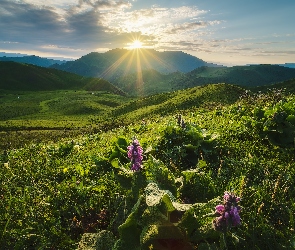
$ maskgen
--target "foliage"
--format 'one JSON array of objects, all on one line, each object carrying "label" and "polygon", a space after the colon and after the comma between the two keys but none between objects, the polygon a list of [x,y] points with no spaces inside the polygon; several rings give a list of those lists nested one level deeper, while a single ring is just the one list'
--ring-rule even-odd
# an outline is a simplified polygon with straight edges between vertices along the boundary
[{"label": "foliage", "polygon": [[209,159],[210,155],[214,155],[214,151],[216,151],[216,134],[211,135],[207,133],[207,131],[195,125],[186,124],[182,127],[176,124],[172,124],[167,126],[163,132],[163,138],[158,145],[156,149],[156,154],[157,158],[161,159],[166,165],[168,165],[175,170],[187,170],[196,167],[199,161]]},{"label": "foliage", "polygon": [[255,127],[259,130],[261,137],[268,139],[270,143],[277,146],[284,147],[294,147],[295,129],[295,109],[294,100],[281,100],[274,105],[269,107],[256,107],[254,110],[254,118],[256,122]]}]

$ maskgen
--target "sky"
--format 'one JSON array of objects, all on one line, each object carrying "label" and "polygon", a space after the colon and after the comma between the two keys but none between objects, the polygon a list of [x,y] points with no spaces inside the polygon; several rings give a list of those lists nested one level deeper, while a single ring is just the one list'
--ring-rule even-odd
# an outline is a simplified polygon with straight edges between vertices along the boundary
[{"label": "sky", "polygon": [[239,0],[111,0],[0,0],[0,52],[25,54],[51,58],[71,58],[76,59],[91,52],[104,52],[117,48],[132,48],[134,41],[138,39],[137,45],[146,48],[150,48],[160,51],[183,51],[206,61],[226,65],[237,65],[267,63],[272,64],[295,63],[295,0],[249,0],[245,1]]}]

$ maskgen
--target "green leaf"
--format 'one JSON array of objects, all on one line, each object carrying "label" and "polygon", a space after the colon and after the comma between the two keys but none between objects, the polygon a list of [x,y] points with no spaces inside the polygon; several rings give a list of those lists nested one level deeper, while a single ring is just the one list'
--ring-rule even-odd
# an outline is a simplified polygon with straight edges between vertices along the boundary
[{"label": "green leaf", "polygon": [[109,161],[113,161],[112,160],[119,157],[120,155],[119,151],[115,150],[114,150],[110,156],[109,159]]},{"label": "green leaf", "polygon": [[116,158],[111,161],[111,165],[115,168],[120,169],[119,160]]},{"label": "green leaf", "polygon": [[121,148],[127,148],[128,144],[126,139],[122,137],[119,137],[117,140],[116,144]]},{"label": "green leaf", "polygon": [[295,125],[295,115],[290,115],[285,119],[293,125]]},{"label": "green leaf", "polygon": [[172,203],[169,196],[167,195],[169,194],[164,194],[162,198],[162,202],[164,203],[167,210],[167,212],[171,212],[175,210],[175,208]]}]

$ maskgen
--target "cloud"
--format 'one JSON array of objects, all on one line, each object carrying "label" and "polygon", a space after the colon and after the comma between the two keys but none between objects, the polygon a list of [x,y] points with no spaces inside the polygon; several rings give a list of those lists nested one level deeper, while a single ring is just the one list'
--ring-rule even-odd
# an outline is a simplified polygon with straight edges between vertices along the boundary
[{"label": "cloud", "polygon": [[173,34],[175,34],[181,32],[181,33],[189,31],[207,27],[209,24],[210,26],[210,22],[200,21],[196,22],[192,22],[188,23],[176,24],[172,29],[168,31],[168,33]]},{"label": "cloud", "polygon": [[20,3],[6,0],[2,0],[0,8],[0,37],[4,40],[15,42],[15,41],[27,43],[41,41],[41,42],[48,41],[53,41],[55,37],[62,36],[65,31],[66,33],[66,24],[62,21],[62,17],[57,14],[52,7],[48,7],[38,8],[34,5],[26,3]]},{"label": "cloud", "polygon": [[71,14],[79,13],[83,12],[87,12],[91,8],[97,11],[107,11],[127,9],[131,7],[132,6],[130,2],[126,1],[116,1],[108,0],[110,1],[102,0],[95,0],[97,1],[89,0],[79,0],[77,5],[74,5],[69,9],[68,13]]},{"label": "cloud", "polygon": [[[203,29],[219,24],[221,21],[205,21],[200,19],[208,12],[205,10],[201,10],[194,6],[182,6],[175,8],[165,8],[158,6],[135,10],[132,9],[132,2],[120,0],[78,0],[75,2],[68,0],[47,0],[46,3],[35,0],[1,0],[0,11],[0,50],[17,48],[17,44],[27,49],[31,46],[31,51],[39,50],[57,52],[59,51],[63,53],[84,54],[91,51],[99,51],[108,48],[124,47],[135,39],[141,40],[145,46],[152,47],[156,49],[160,49],[168,46],[173,50],[187,46],[192,49],[199,49],[197,38],[209,34]],[[201,27],[203,31],[198,31]]]}]

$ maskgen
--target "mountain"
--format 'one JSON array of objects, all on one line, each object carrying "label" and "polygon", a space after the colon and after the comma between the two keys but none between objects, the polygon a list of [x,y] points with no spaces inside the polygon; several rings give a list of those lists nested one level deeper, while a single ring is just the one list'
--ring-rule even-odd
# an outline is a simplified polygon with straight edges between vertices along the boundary
[{"label": "mountain", "polygon": [[175,78],[168,84],[173,86],[173,88],[178,89],[183,89],[187,88],[206,84],[211,83],[223,83],[234,84],[247,87],[253,87],[272,84],[284,81],[295,78],[295,69],[285,67],[276,65],[271,65],[264,64],[260,65],[241,66],[227,67],[201,67],[194,70],[186,74],[181,75],[177,78]]},{"label": "mountain", "polygon": [[140,74],[136,73],[125,75],[113,80],[112,83],[131,95],[139,95],[144,96],[157,93],[169,92],[171,91],[185,89],[212,83],[225,83],[238,85],[246,87],[253,87],[273,84],[291,79],[295,77],[295,69],[285,67],[276,65],[252,65],[248,66],[220,67],[201,67],[187,73],[178,72],[167,74],[162,74],[154,70],[143,70]]},{"label": "mountain", "polygon": [[31,64],[43,67],[48,67],[54,64],[62,64],[68,61],[64,60],[60,60],[44,58],[37,56],[33,55],[31,56],[6,56],[0,57],[0,61],[11,61],[20,63],[24,63]]},{"label": "mountain", "polygon": [[22,64],[14,62],[0,62],[0,89],[3,90],[31,91],[49,90],[72,89],[84,89],[93,91],[96,90],[107,91],[118,94],[124,94],[123,92],[113,85],[107,81],[102,79],[96,78],[85,77],[75,74],[62,71],[55,69],[45,68],[29,64]]},{"label": "mountain", "polygon": [[100,77],[108,80],[113,81],[122,76],[131,73],[140,72],[138,71],[153,69],[163,74],[166,74],[179,71],[180,72],[189,72],[196,68],[203,66],[217,66],[206,62],[198,58],[180,51],[167,51],[161,52],[151,49],[136,49],[132,50],[122,49],[114,49],[104,53],[93,52],[82,57],[74,61],[70,61],[60,65],[52,65],[51,67],[85,76]]}]

